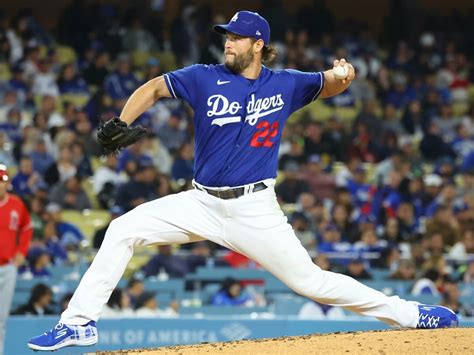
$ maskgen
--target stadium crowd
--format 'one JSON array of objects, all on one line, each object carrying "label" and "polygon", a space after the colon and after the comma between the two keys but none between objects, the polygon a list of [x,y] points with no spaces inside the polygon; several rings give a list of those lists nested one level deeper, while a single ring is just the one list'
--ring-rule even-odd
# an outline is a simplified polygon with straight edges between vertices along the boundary
[{"label": "stadium crowd", "polygon": [[[299,239],[320,267],[345,273],[359,279],[371,279],[371,268],[389,269],[390,279],[416,281],[412,294],[442,294],[444,304],[466,315],[473,315],[473,305],[461,305],[459,283],[470,284],[474,293],[474,70],[468,58],[468,42],[455,31],[442,33],[437,26],[406,38],[395,38],[388,28],[384,36],[395,40],[390,47],[362,24],[352,23],[337,30],[332,17],[323,6],[285,15],[288,26],[274,26],[273,41],[280,54],[270,67],[317,71],[331,68],[334,58],[346,57],[356,68],[357,76],[350,89],[338,96],[314,104],[289,118],[280,148],[277,195]],[[142,203],[192,187],[193,165],[193,125],[191,109],[179,100],[161,100],[136,121],[148,129],[149,136],[117,155],[103,156],[94,131],[101,122],[119,114],[129,95],[142,83],[165,72],[191,63],[219,63],[222,59],[222,37],[211,32],[209,24],[225,22],[225,18],[203,6],[185,6],[168,30],[164,23],[159,1],[143,12],[133,8],[121,14],[117,7],[76,1],[67,8],[54,31],[47,30],[27,8],[11,18],[0,13],[0,162],[9,168],[13,192],[28,205],[35,231],[26,262],[20,269],[20,277],[47,277],[50,268],[72,261],[69,253],[81,251],[81,242],[89,237],[94,248],[99,248],[105,229],[97,232],[93,239],[61,216],[64,210],[106,209],[114,218]],[[171,277],[181,277],[208,263],[238,267],[259,267],[232,252],[215,254],[221,248],[200,242],[185,256],[173,254],[175,249],[164,246],[140,271],[146,278],[164,272]],[[166,311],[159,310],[153,295],[145,290],[136,297],[129,291],[117,289],[108,304],[108,315],[123,309],[125,314],[135,307],[141,316],[176,315],[178,307],[172,303]],[[33,290],[29,303],[14,312],[48,314],[52,291],[42,283]],[[224,286],[213,299],[227,304],[246,304],[245,297],[236,301]],[[283,23],[280,12],[263,12],[272,21]],[[324,21],[309,21],[316,16]]]}]

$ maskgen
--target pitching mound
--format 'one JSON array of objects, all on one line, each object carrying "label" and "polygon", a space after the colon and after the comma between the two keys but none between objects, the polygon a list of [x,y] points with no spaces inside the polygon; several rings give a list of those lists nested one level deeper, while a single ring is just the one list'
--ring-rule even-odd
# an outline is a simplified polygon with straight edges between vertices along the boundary
[{"label": "pitching mound", "polygon": [[237,341],[224,343],[215,343],[186,346],[177,346],[155,349],[148,349],[99,353],[100,354],[125,354],[130,355],[135,354],[139,355],[158,354],[230,354],[234,355],[243,354],[257,355],[262,354],[293,354],[297,355],[306,354],[421,354],[474,354],[474,328],[456,328],[454,329],[424,330],[398,330],[350,333],[339,333],[270,339]]}]

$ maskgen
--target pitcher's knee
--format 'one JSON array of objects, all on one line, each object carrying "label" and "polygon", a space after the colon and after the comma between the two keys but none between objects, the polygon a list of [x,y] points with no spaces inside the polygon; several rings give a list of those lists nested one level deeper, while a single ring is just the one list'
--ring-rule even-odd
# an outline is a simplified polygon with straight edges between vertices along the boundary
[{"label": "pitcher's knee", "polygon": [[123,241],[123,240],[131,238],[132,236],[129,229],[133,222],[127,214],[125,214],[111,221],[106,231],[104,239],[104,243],[115,243]]},{"label": "pitcher's knee", "polygon": [[301,275],[294,275],[290,282],[287,282],[287,285],[295,292],[303,296],[311,298],[317,297],[321,284],[323,275],[321,268],[311,268],[311,272],[307,274]]}]

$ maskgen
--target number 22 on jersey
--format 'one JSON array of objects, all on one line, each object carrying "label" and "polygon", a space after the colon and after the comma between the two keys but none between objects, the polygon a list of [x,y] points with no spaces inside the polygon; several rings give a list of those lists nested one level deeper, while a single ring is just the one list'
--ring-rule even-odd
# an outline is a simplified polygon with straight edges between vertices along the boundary
[{"label": "number 22 on jersey", "polygon": [[279,127],[279,122],[277,121],[271,123],[267,121],[260,121],[256,127],[257,131],[253,136],[250,143],[250,146],[255,147],[271,147],[275,144],[271,139],[277,136]]}]

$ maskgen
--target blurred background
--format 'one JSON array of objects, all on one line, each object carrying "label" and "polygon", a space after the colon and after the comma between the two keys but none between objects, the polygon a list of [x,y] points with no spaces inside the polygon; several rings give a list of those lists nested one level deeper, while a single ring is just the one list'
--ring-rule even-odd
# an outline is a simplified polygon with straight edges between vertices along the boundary
[{"label": "blurred background", "polygon": [[[39,1],[3,0],[0,12],[0,164],[7,166],[11,191],[22,199],[28,207],[34,231],[25,262],[20,266],[7,331],[7,353],[24,353],[27,338],[53,325],[100,246],[109,221],[147,201],[191,188],[193,169],[193,125],[191,108],[178,100],[161,100],[135,122],[148,128],[149,136],[115,156],[104,157],[94,134],[100,122],[119,114],[129,95],[141,84],[163,73],[194,63],[216,64],[222,61],[223,37],[212,32],[212,23],[226,23],[237,10],[256,10],[270,21],[272,42],[280,53],[270,67],[317,71],[330,69],[334,59],[344,57],[356,67],[356,79],[347,91],[335,97],[317,101],[294,114],[287,123],[280,148],[277,193],[283,209],[303,245],[321,268],[344,273],[382,291],[426,303],[443,304],[462,314],[467,325],[474,314],[474,130],[474,1],[394,0],[349,2],[344,0],[192,1],[148,0],[132,1]],[[209,242],[138,249],[104,311],[99,349],[165,345],[346,330],[381,329],[383,324],[301,298],[251,260]],[[140,319],[119,322],[124,317]],[[18,331],[25,336],[12,338]]]}]

